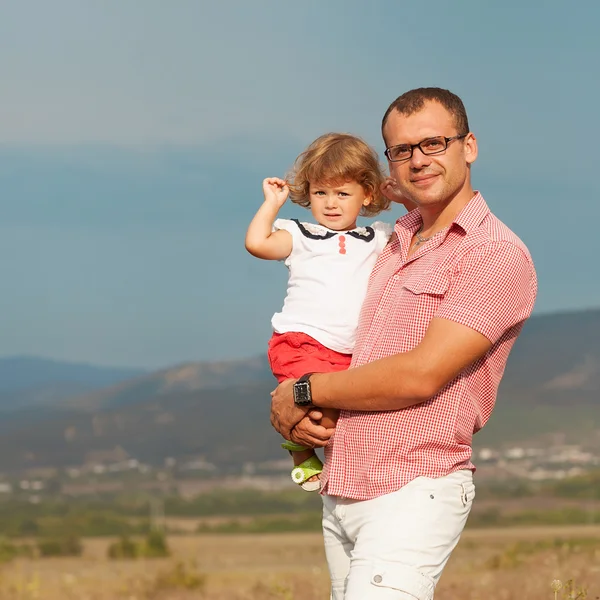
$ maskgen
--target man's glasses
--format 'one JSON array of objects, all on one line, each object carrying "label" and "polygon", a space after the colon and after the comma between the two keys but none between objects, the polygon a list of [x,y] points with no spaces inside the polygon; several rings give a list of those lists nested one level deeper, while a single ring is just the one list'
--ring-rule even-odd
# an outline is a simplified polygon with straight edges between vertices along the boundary
[{"label": "man's glasses", "polygon": [[416,144],[402,144],[386,148],[384,154],[390,162],[399,162],[408,160],[412,157],[414,149],[418,147],[424,155],[433,155],[441,153],[446,150],[449,143],[455,140],[462,139],[469,134],[462,134],[457,136],[449,137],[439,136],[428,138]]}]

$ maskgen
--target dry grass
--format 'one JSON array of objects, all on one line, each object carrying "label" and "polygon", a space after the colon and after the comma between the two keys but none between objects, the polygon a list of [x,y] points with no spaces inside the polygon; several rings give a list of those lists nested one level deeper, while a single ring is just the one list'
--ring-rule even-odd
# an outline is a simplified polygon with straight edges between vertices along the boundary
[{"label": "dry grass", "polygon": [[[109,540],[86,540],[84,555],[80,558],[20,559],[3,566],[0,572],[0,599],[23,600],[228,600],[328,600],[328,579],[320,537],[316,534],[280,534],[274,535],[172,537],[170,543],[174,556],[168,559],[128,561],[110,561],[105,557]],[[436,593],[436,600],[554,600],[555,595],[551,587],[552,580],[575,580],[576,586],[587,590],[587,600],[600,599],[600,548],[595,540],[600,539],[600,527],[538,528],[467,531],[449,564]],[[567,598],[564,586],[555,597],[561,600]],[[554,543],[557,538],[573,541],[562,545]]]}]

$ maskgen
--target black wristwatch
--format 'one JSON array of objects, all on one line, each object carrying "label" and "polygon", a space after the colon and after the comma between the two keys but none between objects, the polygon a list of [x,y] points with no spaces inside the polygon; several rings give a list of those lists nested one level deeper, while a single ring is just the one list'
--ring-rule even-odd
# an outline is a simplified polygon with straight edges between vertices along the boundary
[{"label": "black wristwatch", "polygon": [[307,373],[302,376],[294,383],[293,390],[293,395],[295,404],[301,407],[312,406],[312,395],[311,391],[310,378],[313,373]]}]

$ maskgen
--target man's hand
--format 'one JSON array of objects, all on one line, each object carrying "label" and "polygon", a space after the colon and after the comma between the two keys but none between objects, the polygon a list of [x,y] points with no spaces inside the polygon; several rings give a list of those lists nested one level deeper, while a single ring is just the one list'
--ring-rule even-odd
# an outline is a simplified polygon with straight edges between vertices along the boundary
[{"label": "man's hand", "polygon": [[326,428],[318,423],[323,415],[321,411],[311,406],[303,408],[296,406],[293,400],[293,386],[297,379],[289,379],[282,382],[271,394],[272,398],[271,411],[271,425],[286,439],[310,447],[325,447],[336,428]]},{"label": "man's hand", "polygon": [[263,190],[265,201],[273,203],[278,209],[282,207],[288,197],[289,191],[289,187],[286,181],[276,177],[268,178],[263,180]]},{"label": "man's hand", "polygon": [[313,448],[326,446],[335,431],[335,428],[326,428],[319,424],[322,414],[320,411],[312,409],[294,428],[291,433],[291,441]]},{"label": "man's hand", "polygon": [[403,204],[407,211],[410,211],[416,208],[416,204],[404,197],[395,179],[391,177],[386,177],[380,188],[382,195],[393,202]]},{"label": "man's hand", "polygon": [[304,407],[296,406],[293,399],[293,386],[297,379],[287,379],[280,384],[271,394],[272,398],[271,407],[271,425],[287,440],[291,440],[291,430],[314,408],[310,406]]}]

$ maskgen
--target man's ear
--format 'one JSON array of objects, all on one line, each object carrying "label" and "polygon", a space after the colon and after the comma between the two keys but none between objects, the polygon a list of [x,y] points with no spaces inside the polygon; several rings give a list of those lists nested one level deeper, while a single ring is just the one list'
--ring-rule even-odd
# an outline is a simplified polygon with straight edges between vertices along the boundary
[{"label": "man's ear", "polygon": [[470,132],[466,137],[464,146],[465,148],[466,160],[469,165],[475,162],[477,158],[478,154],[478,149],[477,140],[474,134]]}]

